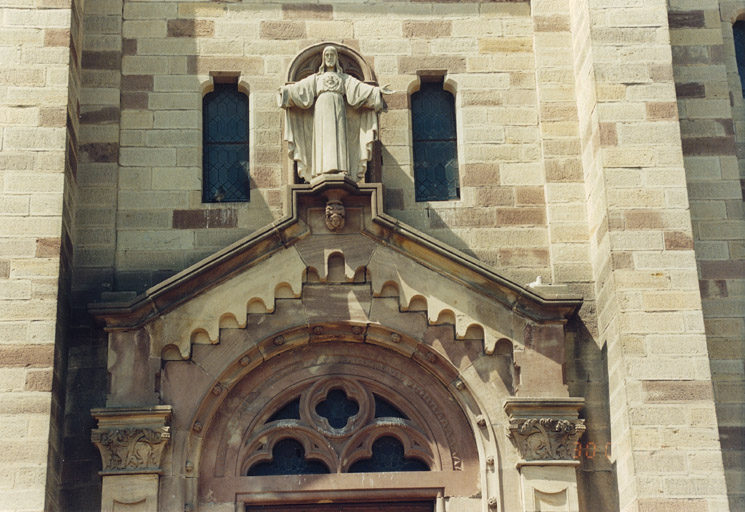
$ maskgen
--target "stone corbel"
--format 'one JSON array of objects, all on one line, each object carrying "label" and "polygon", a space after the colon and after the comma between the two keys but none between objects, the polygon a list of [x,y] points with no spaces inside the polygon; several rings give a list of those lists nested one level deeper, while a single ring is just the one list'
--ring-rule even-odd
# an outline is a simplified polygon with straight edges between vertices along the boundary
[{"label": "stone corbel", "polygon": [[508,437],[519,452],[521,459],[517,467],[528,464],[536,465],[579,464],[574,458],[576,444],[585,430],[584,420],[578,418],[578,412],[584,404],[584,400],[580,398],[572,398],[550,399],[536,398],[534,399],[508,399],[504,407],[510,419],[507,428]]},{"label": "stone corbel", "polygon": [[166,446],[170,438],[170,429],[171,405],[137,408],[106,408],[94,409],[90,412],[98,420],[98,427],[92,431],[91,440],[98,448],[102,457],[103,469],[100,474],[105,476],[110,475],[156,474],[162,473],[161,460]]}]

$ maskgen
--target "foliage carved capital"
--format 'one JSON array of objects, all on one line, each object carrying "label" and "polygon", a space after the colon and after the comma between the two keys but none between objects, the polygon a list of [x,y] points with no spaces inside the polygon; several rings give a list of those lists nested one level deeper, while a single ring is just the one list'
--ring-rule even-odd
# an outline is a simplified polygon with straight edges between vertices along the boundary
[{"label": "foliage carved capital", "polygon": [[163,454],[171,435],[168,423],[171,411],[170,406],[157,406],[153,408],[135,409],[96,409],[91,412],[98,421],[99,428],[92,430],[91,439],[100,451],[103,467],[102,475],[160,473]]},{"label": "foliage carved capital", "polygon": [[517,467],[527,464],[536,465],[575,464],[574,456],[576,444],[586,429],[585,421],[577,416],[585,401],[580,398],[559,397],[555,398],[509,398],[503,406],[510,419],[506,429],[506,434],[519,453],[521,459]]},{"label": "foliage carved capital", "polygon": [[528,461],[572,460],[576,443],[585,430],[584,420],[580,419],[530,418],[528,419],[512,419],[507,428],[509,437],[513,444],[518,450],[522,459]]},{"label": "foliage carved capital", "polygon": [[163,451],[170,437],[170,427],[162,427],[158,429],[140,428],[131,428],[104,430],[99,429],[92,431],[92,441],[98,448],[102,457],[104,472],[119,472],[138,473],[159,472]]}]

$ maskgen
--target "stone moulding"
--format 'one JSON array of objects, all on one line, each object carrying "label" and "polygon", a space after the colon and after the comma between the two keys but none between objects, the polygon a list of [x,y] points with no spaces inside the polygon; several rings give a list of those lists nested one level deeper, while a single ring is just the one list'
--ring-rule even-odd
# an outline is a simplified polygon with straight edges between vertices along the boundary
[{"label": "stone moulding", "polygon": [[[472,257],[461,253],[382,212],[382,186],[378,184],[357,184],[347,179],[330,176],[308,185],[295,185],[288,187],[287,211],[285,217],[153,287],[131,300],[121,303],[96,303],[89,306],[90,313],[104,323],[107,331],[131,330],[156,321],[172,312],[174,319],[191,307],[183,305],[216,288],[226,289],[234,280],[244,292],[240,301],[231,301],[229,310],[212,311],[208,318],[201,317],[198,325],[187,324],[158,338],[178,345],[182,357],[187,358],[190,352],[190,337],[195,333],[204,331],[212,343],[216,342],[220,319],[229,313],[241,324],[246,313],[246,303],[254,299],[256,286],[246,287],[244,282],[252,271],[265,276],[266,270],[261,263],[272,261],[270,265],[285,276],[277,283],[286,281],[294,297],[299,295],[304,267],[296,253],[300,242],[314,234],[308,224],[308,212],[319,206],[322,213],[326,206],[317,199],[324,196],[343,199],[347,214],[346,225],[351,226],[349,215],[352,210],[364,210],[364,222],[357,232],[381,253],[395,254],[397,262],[430,269],[456,287],[476,293],[495,309],[508,313],[515,313],[538,323],[549,322],[566,323],[583,304],[580,297],[563,293],[565,289],[557,286],[548,293],[521,286],[499,275]],[[485,344],[488,352],[499,338],[510,338],[509,333],[492,332],[487,321],[471,311],[455,312],[459,335],[463,334],[471,324],[482,325],[486,337],[493,339]],[[269,310],[273,309],[275,296],[273,287],[265,287],[259,297]],[[297,263],[295,272],[288,272],[289,267],[278,264],[282,258]],[[378,272],[376,293],[389,279],[384,273]],[[442,309],[433,304],[429,304],[433,322]],[[208,297],[208,303],[223,305],[227,302]],[[388,260],[376,270],[393,267]],[[330,234],[322,220],[323,234]]]},{"label": "stone moulding", "polygon": [[543,399],[535,398],[533,399],[510,399],[506,401],[504,408],[510,418],[506,430],[507,436],[517,449],[521,459],[517,466],[530,465],[578,464],[574,457],[575,445],[586,429],[584,420],[578,418],[578,412],[584,404],[584,399]]},{"label": "stone moulding", "polygon": [[168,424],[171,414],[172,406],[155,406],[143,408],[106,408],[94,409],[90,412],[98,421],[98,427],[91,432],[91,440],[98,448],[102,457],[103,469],[99,474],[104,475],[162,473],[161,462],[165,447],[170,439],[170,428]]}]

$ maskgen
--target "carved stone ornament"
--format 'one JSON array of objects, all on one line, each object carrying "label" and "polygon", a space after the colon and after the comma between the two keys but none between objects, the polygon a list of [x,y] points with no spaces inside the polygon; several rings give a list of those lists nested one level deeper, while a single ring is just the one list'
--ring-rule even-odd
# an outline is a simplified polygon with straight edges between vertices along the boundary
[{"label": "carved stone ornament", "polygon": [[512,419],[507,429],[508,436],[519,452],[522,458],[527,461],[572,460],[576,443],[586,428],[583,419],[530,418],[528,419]]},{"label": "carved stone ornament", "polygon": [[328,229],[333,232],[338,232],[343,229],[345,222],[345,208],[342,202],[336,199],[332,199],[326,203],[325,214],[325,222]]},{"label": "carved stone ornament", "polygon": [[92,440],[101,453],[104,473],[114,473],[118,472],[139,473],[159,472],[161,459],[164,449],[170,437],[170,427],[164,426],[156,429],[131,427],[120,429],[116,428],[108,430],[97,429],[92,432]]},{"label": "carved stone ornament", "polygon": [[171,436],[169,422],[172,412],[170,404],[144,407],[98,408],[91,410],[91,414],[98,421],[98,428],[92,430],[91,439],[100,451],[103,464],[101,475],[161,473],[161,462],[164,451]]}]

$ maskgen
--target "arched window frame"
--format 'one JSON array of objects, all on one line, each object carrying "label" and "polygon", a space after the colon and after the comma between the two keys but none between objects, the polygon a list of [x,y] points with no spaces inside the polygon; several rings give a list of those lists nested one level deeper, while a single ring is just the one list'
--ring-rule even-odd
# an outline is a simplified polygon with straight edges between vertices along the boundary
[{"label": "arched window frame", "polygon": [[735,21],[732,26],[733,34],[735,55],[737,68],[740,80],[741,88],[744,98],[745,96],[745,19],[741,18]]},{"label": "arched window frame", "polygon": [[[417,202],[460,200],[459,165],[459,153],[458,124],[454,84],[441,74],[424,74],[419,76],[419,83],[417,88],[411,92],[410,97],[412,137],[412,149],[415,198]],[[422,133],[418,128],[417,103],[423,98],[417,95],[424,92],[436,92],[441,93],[440,97],[444,100],[446,111],[442,112],[450,124],[449,129],[435,134]],[[426,146],[436,142],[444,143],[450,146],[446,150],[450,155],[449,163],[443,163],[450,171],[445,170],[449,175],[434,176],[430,173],[426,176],[435,182],[436,191],[427,190],[428,186],[423,180],[423,173],[420,168],[428,165],[425,154]],[[435,165],[440,164],[441,160],[435,160]]]},{"label": "arched window frame", "polygon": [[[250,201],[250,99],[247,84],[237,76],[227,75],[211,76],[203,94],[202,107],[202,203],[245,202]],[[241,118],[235,122],[238,133],[234,134],[216,133],[211,127],[210,102],[219,98],[218,94],[230,94],[239,103],[238,108],[245,106],[245,124]],[[229,180],[216,174],[214,159],[210,162],[210,157],[215,155],[214,150],[218,146],[235,149],[235,153],[227,157],[227,165],[237,165],[241,168],[238,175]]]}]

